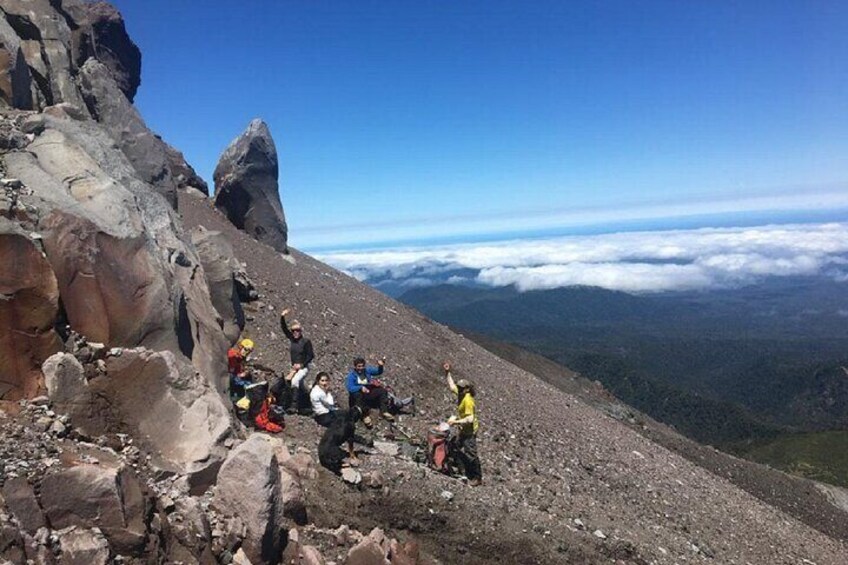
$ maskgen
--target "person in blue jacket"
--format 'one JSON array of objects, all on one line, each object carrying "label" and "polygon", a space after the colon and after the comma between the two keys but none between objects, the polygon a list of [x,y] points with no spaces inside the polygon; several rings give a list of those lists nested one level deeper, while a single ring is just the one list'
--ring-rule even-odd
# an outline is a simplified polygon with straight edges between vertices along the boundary
[{"label": "person in blue jacket", "polygon": [[372,424],[369,414],[370,408],[378,408],[385,420],[393,421],[394,417],[389,413],[389,400],[388,391],[372,378],[383,373],[385,362],[385,356],[379,360],[376,367],[366,365],[365,361],[362,357],[354,359],[353,368],[348,375],[346,381],[346,387],[349,393],[349,407],[358,406],[364,415],[363,422],[367,427]]}]

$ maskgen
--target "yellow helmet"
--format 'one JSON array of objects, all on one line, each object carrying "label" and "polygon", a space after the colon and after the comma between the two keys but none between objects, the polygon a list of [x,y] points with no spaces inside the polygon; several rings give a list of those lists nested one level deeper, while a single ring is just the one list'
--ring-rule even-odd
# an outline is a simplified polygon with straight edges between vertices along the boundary
[{"label": "yellow helmet", "polygon": [[254,342],[250,339],[243,339],[240,343],[240,347],[247,350],[252,351],[255,347],[255,346]]}]

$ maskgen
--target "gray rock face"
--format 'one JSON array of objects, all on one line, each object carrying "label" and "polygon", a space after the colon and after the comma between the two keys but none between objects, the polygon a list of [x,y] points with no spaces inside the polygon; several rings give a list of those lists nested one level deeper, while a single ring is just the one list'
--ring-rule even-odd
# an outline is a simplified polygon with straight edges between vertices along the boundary
[{"label": "gray rock face", "polygon": [[33,78],[33,99],[37,102],[36,107],[40,108],[60,102],[68,102],[82,108],[82,101],[73,79],[73,71],[69,48],[71,41],[71,30],[66,19],[59,14],[49,0],[0,0],[0,8],[5,14],[5,19],[20,38],[22,51]]},{"label": "gray rock face", "polygon": [[287,253],[287,227],[278,189],[278,163],[276,147],[266,124],[260,120],[253,120],[245,132],[232,142],[222,155],[214,173],[215,189],[215,205],[226,214],[230,222],[256,239],[283,253]]},{"label": "gray rock face", "polygon": [[[58,317],[59,296],[68,322],[74,330],[109,347],[147,347],[151,352],[139,355],[138,365],[116,364],[107,379],[99,379],[97,393],[110,402],[107,410],[85,410],[86,399],[74,397],[73,415],[106,414],[108,426],[120,421],[150,440],[163,453],[163,465],[192,473],[220,464],[223,453],[215,446],[229,428],[230,418],[219,397],[226,378],[225,352],[229,343],[221,329],[199,258],[179,226],[179,219],[166,201],[138,176],[138,172],[97,122],[42,114],[29,117],[22,127],[36,137],[24,151],[2,155],[8,173],[14,175],[29,192],[20,198],[29,215],[25,230],[15,226],[0,238],[0,259],[23,267],[0,274],[2,292],[15,298],[0,302],[0,315],[8,327],[25,323],[25,333],[0,335],[0,346],[28,353],[23,360],[41,363],[61,346],[52,328]],[[17,363],[10,371],[17,396],[36,396],[43,388],[40,371],[23,372]],[[137,375],[152,388],[125,396],[133,388],[116,385],[126,370]],[[186,436],[156,427],[159,421],[194,430]],[[28,237],[35,232],[45,254]],[[2,364],[18,358],[3,356]],[[152,351],[169,352],[156,358]],[[84,421],[89,430],[96,422]]]},{"label": "gray rock face", "polygon": [[209,194],[207,186],[180,154],[150,131],[131,103],[140,84],[141,54],[128,35],[121,14],[107,2],[90,2],[86,0],[0,0],[0,103],[14,108],[42,110],[60,105],[76,108],[77,119],[92,117],[103,124],[137,170],[141,179],[154,185],[172,205],[176,205],[176,189],[192,187]]},{"label": "gray rock face", "polygon": [[141,52],[128,35],[121,14],[113,6],[106,2],[85,2],[76,0],[66,1],[62,4],[65,12],[71,16],[76,25],[72,32],[72,49],[74,65],[79,68],[90,58],[94,58],[106,65],[122,91],[131,103],[141,82]]},{"label": "gray rock face", "polygon": [[182,152],[169,145],[165,144],[166,158],[174,181],[179,189],[184,189],[193,188],[208,196],[209,192],[207,183],[197,174],[195,170],[186,160]]},{"label": "gray rock face", "polygon": [[256,563],[278,563],[285,543],[286,533],[279,465],[275,452],[277,440],[258,433],[252,435],[232,451],[220,470],[214,497],[214,505],[227,514],[241,517],[247,528],[247,535],[243,548],[250,561]]},{"label": "gray rock face", "polygon": [[192,231],[192,242],[197,250],[198,255],[205,271],[213,304],[221,317],[222,328],[230,343],[235,343],[245,325],[245,317],[236,285],[235,275],[240,269],[240,265],[236,259],[233,248],[226,238],[222,236],[220,232],[210,231],[201,227]]},{"label": "gray rock face", "polygon": [[80,88],[90,113],[103,125],[139,173],[141,180],[153,185],[175,207],[176,205],[176,183],[171,174],[167,145],[150,131],[137,111],[122,93],[114,77],[106,65],[93,58],[85,62],[79,72]]},{"label": "gray rock face", "polygon": [[5,19],[0,17],[0,99],[15,108],[24,109],[33,109],[32,77],[22,49],[20,39]]},{"label": "gray rock face", "polygon": [[147,499],[141,486],[133,474],[123,469],[115,469],[92,465],[78,465],[44,477],[41,489],[41,502],[52,527],[56,529],[78,526],[89,528],[98,527],[117,552],[132,552],[144,545],[146,538]]}]

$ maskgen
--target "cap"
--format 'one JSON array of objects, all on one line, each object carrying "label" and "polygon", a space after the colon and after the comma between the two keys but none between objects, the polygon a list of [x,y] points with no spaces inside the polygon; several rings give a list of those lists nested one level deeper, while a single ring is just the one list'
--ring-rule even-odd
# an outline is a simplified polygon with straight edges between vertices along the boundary
[{"label": "cap", "polygon": [[254,342],[250,339],[242,339],[240,343],[240,347],[241,347],[248,350],[252,350],[256,347],[255,346]]}]

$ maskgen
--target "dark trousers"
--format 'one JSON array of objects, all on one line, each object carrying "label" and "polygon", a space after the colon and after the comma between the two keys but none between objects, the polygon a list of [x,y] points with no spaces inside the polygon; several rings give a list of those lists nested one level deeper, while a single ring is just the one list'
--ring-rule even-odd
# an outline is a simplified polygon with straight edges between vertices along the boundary
[{"label": "dark trousers", "polygon": [[457,456],[464,466],[466,476],[469,480],[482,479],[482,471],[477,448],[475,435],[468,435],[466,436],[460,435],[457,441]]},{"label": "dark trousers", "polygon": [[375,408],[384,413],[389,411],[389,401],[388,392],[385,388],[379,387],[371,387],[367,394],[361,391],[349,394],[349,403],[350,407],[358,406],[362,409],[363,414],[367,414],[367,410],[371,408]]},{"label": "dark trousers", "polygon": [[315,416],[315,420],[318,425],[327,428],[334,422],[337,416],[335,411],[330,411],[330,412],[323,414]]}]

